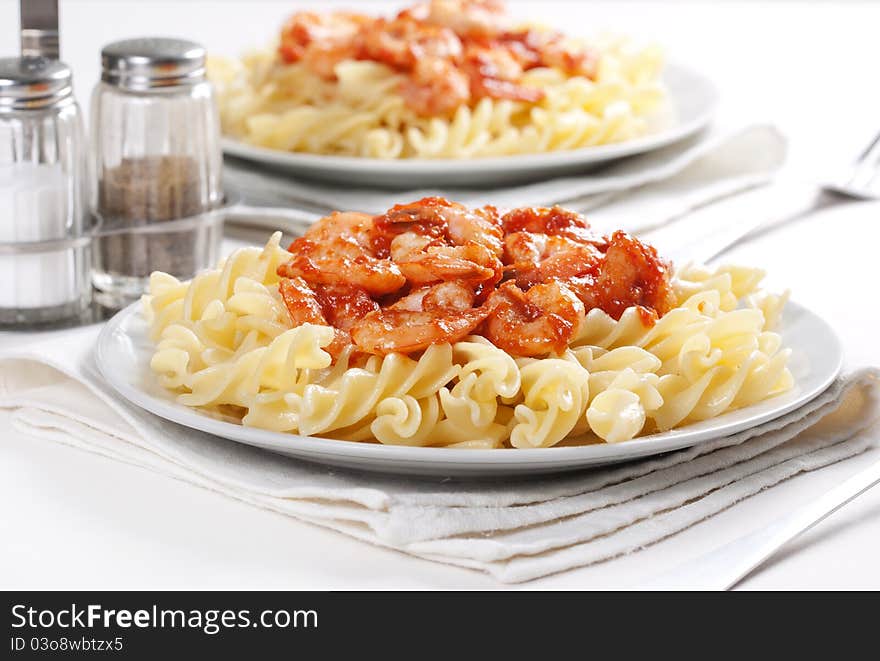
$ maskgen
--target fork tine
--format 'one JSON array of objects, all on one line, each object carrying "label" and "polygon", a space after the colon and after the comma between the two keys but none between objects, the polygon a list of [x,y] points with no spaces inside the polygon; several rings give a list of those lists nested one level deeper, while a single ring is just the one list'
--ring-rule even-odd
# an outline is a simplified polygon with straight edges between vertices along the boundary
[{"label": "fork tine", "polygon": [[880,133],[874,138],[874,139],[864,150],[859,156],[856,161],[857,166],[867,161],[874,151],[880,149]]},{"label": "fork tine", "polygon": [[876,191],[876,187],[874,181],[880,172],[880,136],[879,133],[860,155],[850,170],[849,175],[842,183],[844,188],[859,190],[867,190]]}]

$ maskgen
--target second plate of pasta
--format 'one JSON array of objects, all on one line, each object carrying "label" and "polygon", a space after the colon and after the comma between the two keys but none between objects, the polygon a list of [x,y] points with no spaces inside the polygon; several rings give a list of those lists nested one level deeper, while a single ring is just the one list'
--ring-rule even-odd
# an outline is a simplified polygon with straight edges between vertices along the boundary
[{"label": "second plate of pasta", "polygon": [[620,462],[663,453],[707,442],[745,430],[794,410],[822,393],[839,373],[842,355],[839,343],[833,331],[821,318],[803,307],[790,302],[785,308],[778,331],[785,345],[792,350],[789,366],[794,385],[785,392],[759,403],[669,431],[637,438],[624,442],[514,450],[395,446],[309,437],[244,426],[234,420],[186,406],[175,401],[175,394],[160,386],[149,366],[156,348],[139,302],[115,316],[102,331],[96,349],[96,358],[99,369],[110,385],[132,404],[172,422],[228,439],[301,459],[342,467],[391,473],[468,477],[533,474],[568,471],[590,466]]},{"label": "second plate of pasta", "polygon": [[713,83],[705,76],[689,68],[670,63],[663,72],[663,81],[668,92],[669,106],[665,113],[654,120],[657,124],[645,135],[620,142],[544,153],[467,157],[468,144],[480,140],[480,123],[489,120],[476,111],[468,115],[467,126],[450,126],[450,130],[462,144],[460,158],[423,158],[391,159],[292,152],[253,145],[228,137],[222,142],[226,154],[286,171],[293,175],[348,184],[400,188],[448,186],[490,186],[535,180],[586,171],[617,159],[660,149],[697,133],[712,121],[718,101],[718,93]]}]

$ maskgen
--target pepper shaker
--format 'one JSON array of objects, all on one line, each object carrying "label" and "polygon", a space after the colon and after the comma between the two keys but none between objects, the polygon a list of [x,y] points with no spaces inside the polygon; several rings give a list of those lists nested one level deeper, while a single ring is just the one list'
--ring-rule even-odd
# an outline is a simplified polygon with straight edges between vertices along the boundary
[{"label": "pepper shaker", "polygon": [[92,203],[101,228],[96,232],[92,279],[103,303],[119,305],[144,293],[151,272],[161,270],[184,280],[216,262],[222,231],[221,153],[218,113],[210,83],[205,78],[205,51],[199,45],[185,40],[164,38],[138,38],[111,43],[102,50],[102,78],[94,90],[91,107],[92,143],[95,180]]},{"label": "pepper shaker", "polygon": [[61,321],[84,313],[92,298],[89,279],[90,245],[87,209],[88,187],[86,177],[87,159],[81,113],[73,95],[71,70],[62,62],[41,57],[0,58],[0,283],[0,325],[27,325]]}]

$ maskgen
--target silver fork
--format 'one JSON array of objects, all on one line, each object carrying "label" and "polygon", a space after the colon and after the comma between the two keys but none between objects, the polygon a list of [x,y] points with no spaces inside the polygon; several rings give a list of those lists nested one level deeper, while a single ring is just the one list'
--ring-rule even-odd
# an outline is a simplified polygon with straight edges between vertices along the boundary
[{"label": "silver fork", "polygon": [[842,196],[856,199],[869,200],[880,198],[880,145],[880,134],[878,134],[862,153],[844,178],[839,181],[832,181],[825,185],[826,190]]},{"label": "silver fork", "polygon": [[878,134],[853,163],[833,178],[819,184],[818,189],[804,202],[783,216],[769,219],[760,215],[747,219],[728,230],[711,235],[695,237],[692,243],[676,246],[671,257],[686,261],[708,263],[746,240],[750,240],[802,219],[820,210],[854,200],[880,200],[880,134]]}]

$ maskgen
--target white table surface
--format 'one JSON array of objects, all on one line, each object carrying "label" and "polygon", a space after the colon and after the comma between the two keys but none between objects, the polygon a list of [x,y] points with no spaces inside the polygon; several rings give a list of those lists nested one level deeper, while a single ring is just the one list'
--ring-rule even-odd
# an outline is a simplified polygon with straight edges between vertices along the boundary
[{"label": "white table surface", "polygon": [[[371,546],[153,473],[16,432],[0,411],[0,587],[27,589],[261,588],[266,589],[503,588],[485,575],[429,562]],[[854,154],[880,127],[880,87],[876,79],[880,5],[864,3],[623,3],[520,2],[513,9],[524,16],[537,12],[546,23],[561,22],[569,29],[613,28],[660,40],[673,57],[712,74],[724,94],[723,121],[774,120],[792,140],[787,175],[804,181]],[[876,273],[880,235],[880,203],[858,203],[823,212],[735,249],[729,259],[768,267],[772,285],[792,288],[794,298],[825,316],[841,336],[850,366],[879,363]],[[88,92],[97,77],[100,45],[121,37],[171,33],[199,40],[212,51],[232,54],[266,39],[292,7],[316,3],[268,2],[94,2],[62,0],[62,57],[73,66],[79,99],[87,107]],[[765,524],[818,495],[880,456],[878,449],[854,459],[788,481],[678,535],[635,554],[519,586],[529,588],[610,588],[631,586]],[[740,586],[747,589],[880,589],[880,564],[876,560],[880,529],[880,488],[865,495],[791,544]],[[16,53],[17,1],[0,0],[0,55]],[[33,335],[0,332],[0,348],[28,341]],[[367,9],[378,3],[347,3]]]}]

